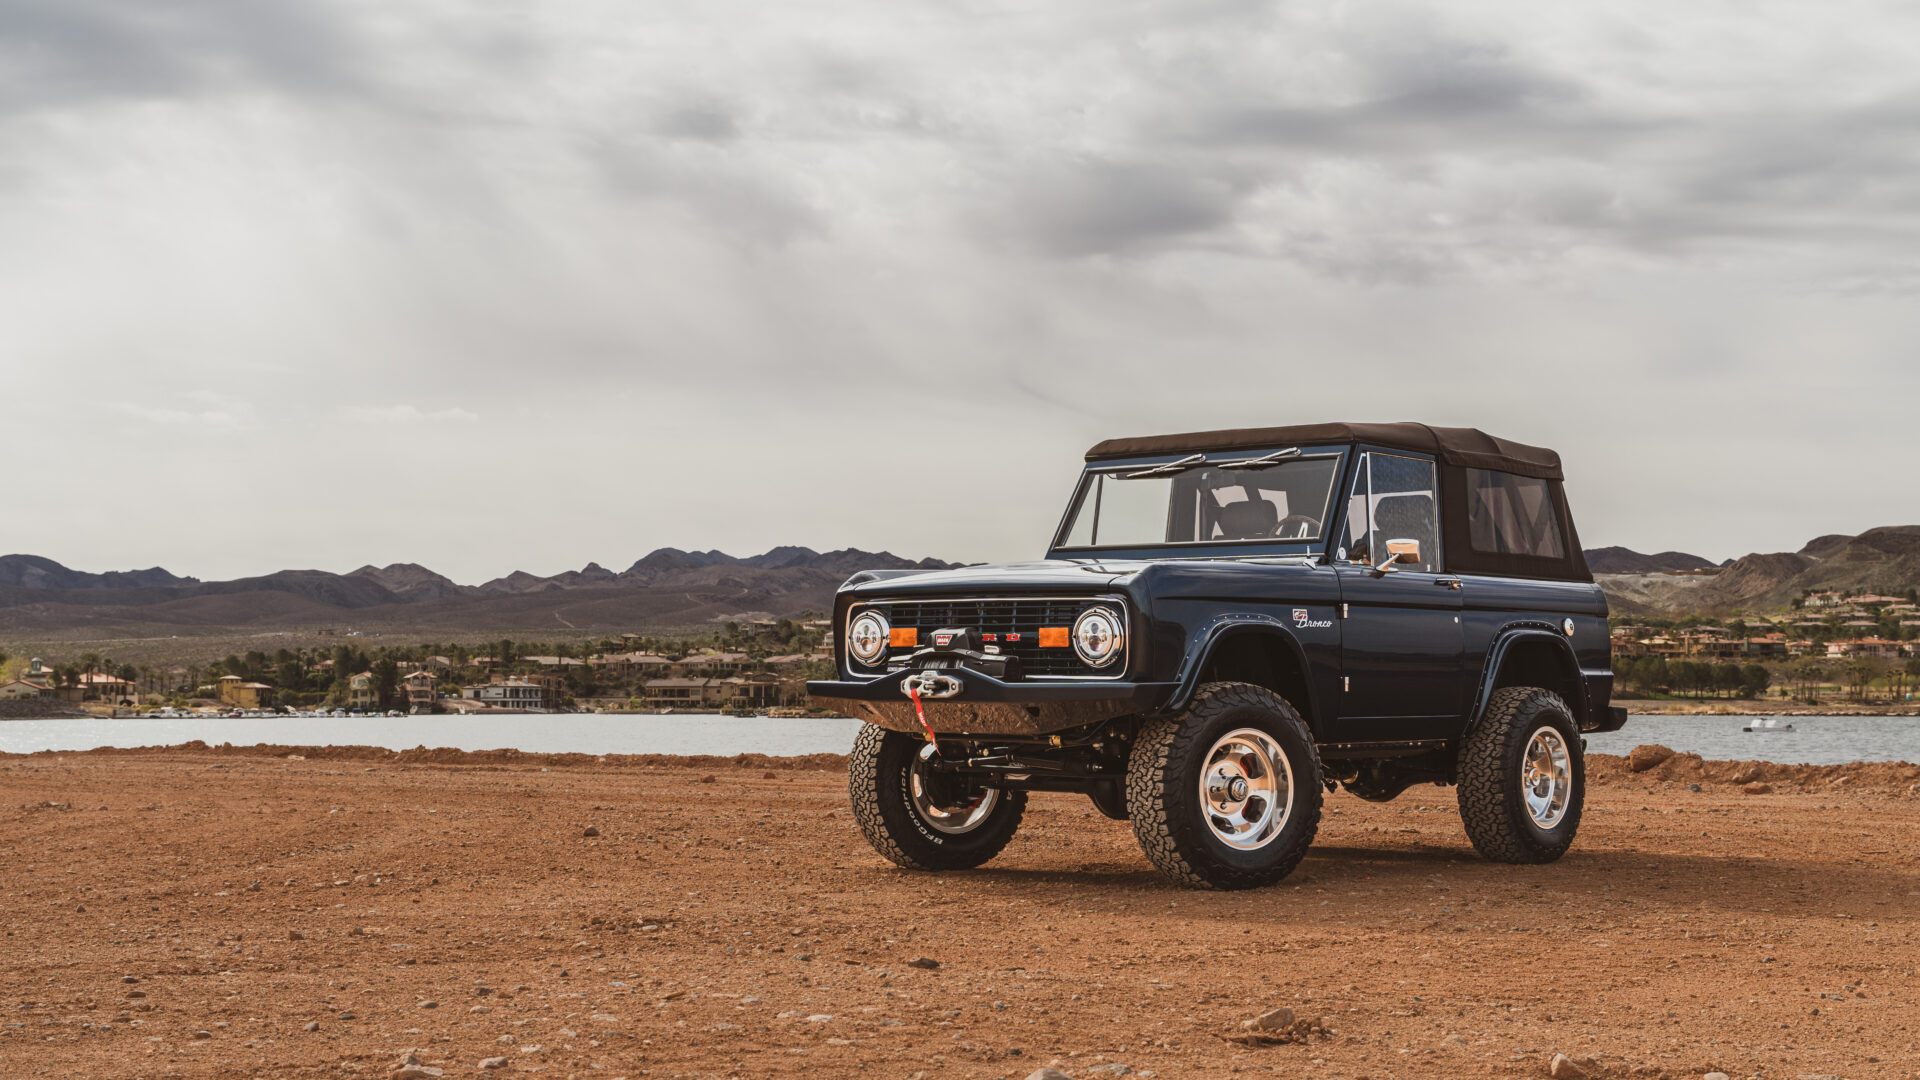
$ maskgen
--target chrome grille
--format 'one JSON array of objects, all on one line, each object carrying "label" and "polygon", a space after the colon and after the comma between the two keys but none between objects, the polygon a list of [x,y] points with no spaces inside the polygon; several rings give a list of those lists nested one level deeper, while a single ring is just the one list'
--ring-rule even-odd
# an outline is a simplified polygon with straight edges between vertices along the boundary
[{"label": "chrome grille", "polygon": [[[931,645],[929,634],[942,628],[971,628],[1001,637],[996,643],[1004,654],[1017,657],[1027,677],[1064,676],[1118,677],[1126,669],[1126,658],[1098,670],[1082,662],[1071,646],[1040,649],[1037,632],[1043,627],[1071,627],[1080,613],[1091,606],[1103,605],[1124,612],[1124,605],[1117,601],[1094,598],[999,598],[884,602],[858,605],[857,610],[879,609],[893,628],[919,630],[919,648]],[[901,659],[915,650],[905,648],[889,649],[889,660]],[[1020,635],[1017,641],[1005,640],[1008,633]]]}]

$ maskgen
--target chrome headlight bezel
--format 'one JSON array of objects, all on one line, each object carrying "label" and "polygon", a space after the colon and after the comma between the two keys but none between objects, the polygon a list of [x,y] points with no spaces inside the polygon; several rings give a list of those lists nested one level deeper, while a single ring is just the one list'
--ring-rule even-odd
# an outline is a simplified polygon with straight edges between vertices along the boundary
[{"label": "chrome headlight bezel", "polygon": [[891,626],[885,614],[869,608],[858,613],[848,623],[847,654],[850,661],[862,667],[871,668],[882,666],[887,658],[891,637]]},{"label": "chrome headlight bezel", "polygon": [[1097,669],[1107,667],[1124,655],[1126,644],[1126,629],[1123,617],[1111,607],[1096,605],[1080,613],[1076,618],[1071,631],[1071,640],[1076,656],[1089,667]]}]

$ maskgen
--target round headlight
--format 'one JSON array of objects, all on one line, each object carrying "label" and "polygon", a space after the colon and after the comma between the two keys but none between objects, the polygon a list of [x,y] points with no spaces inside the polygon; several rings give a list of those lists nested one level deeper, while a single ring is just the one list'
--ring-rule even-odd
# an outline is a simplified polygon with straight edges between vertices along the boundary
[{"label": "round headlight", "polygon": [[877,666],[885,659],[890,639],[890,626],[887,620],[877,612],[867,611],[856,616],[851,622],[848,635],[848,645],[850,656],[859,663],[867,667]]},{"label": "round headlight", "polygon": [[1093,667],[1102,667],[1112,662],[1124,649],[1125,631],[1120,618],[1113,610],[1103,607],[1093,607],[1082,613],[1075,622],[1072,633],[1074,649],[1081,660]]}]

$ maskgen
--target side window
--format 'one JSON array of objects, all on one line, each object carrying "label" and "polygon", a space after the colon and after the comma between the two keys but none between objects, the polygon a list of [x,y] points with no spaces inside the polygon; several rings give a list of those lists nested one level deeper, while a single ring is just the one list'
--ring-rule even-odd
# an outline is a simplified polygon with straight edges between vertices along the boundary
[{"label": "side window", "polygon": [[1467,469],[1469,544],[1477,552],[1563,560],[1566,552],[1548,481],[1499,471]]},{"label": "side window", "polygon": [[1435,573],[1440,563],[1435,468],[1432,461],[1371,452],[1364,455],[1348,500],[1347,526],[1342,541],[1349,561],[1375,563],[1385,558],[1391,541],[1412,541],[1418,544],[1420,560],[1417,564],[1400,564],[1399,569]]}]

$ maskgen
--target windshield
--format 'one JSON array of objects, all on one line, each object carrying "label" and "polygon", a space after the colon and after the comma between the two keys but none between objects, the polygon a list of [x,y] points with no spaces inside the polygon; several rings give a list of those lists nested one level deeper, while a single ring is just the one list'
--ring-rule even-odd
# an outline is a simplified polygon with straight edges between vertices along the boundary
[{"label": "windshield", "polygon": [[1274,464],[1251,467],[1237,465],[1233,459],[1187,465],[1179,471],[1138,466],[1087,472],[1076,495],[1076,507],[1060,547],[1064,549],[1132,548],[1176,544],[1271,541],[1304,542],[1322,538],[1340,457],[1335,453],[1294,457]]}]

